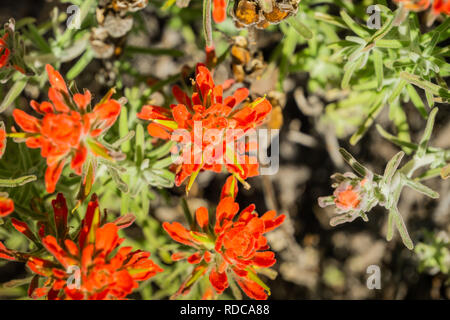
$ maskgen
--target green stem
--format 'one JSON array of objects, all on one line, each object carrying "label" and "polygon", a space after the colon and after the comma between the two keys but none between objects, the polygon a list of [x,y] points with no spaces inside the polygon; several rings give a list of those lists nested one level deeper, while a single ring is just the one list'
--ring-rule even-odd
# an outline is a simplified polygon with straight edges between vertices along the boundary
[{"label": "green stem", "polygon": [[212,33],[211,12],[211,0],[203,0],[203,28],[205,39],[206,45],[207,47],[211,47],[213,46]]}]

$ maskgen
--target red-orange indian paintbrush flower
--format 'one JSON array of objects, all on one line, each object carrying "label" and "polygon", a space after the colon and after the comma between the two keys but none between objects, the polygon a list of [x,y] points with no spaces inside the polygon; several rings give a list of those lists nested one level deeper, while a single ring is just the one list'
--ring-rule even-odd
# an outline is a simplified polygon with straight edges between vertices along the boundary
[{"label": "red-orange indian paintbrush flower", "polygon": [[418,12],[426,10],[432,5],[432,9],[431,12],[435,15],[443,14],[450,15],[450,0],[395,0],[395,2],[403,4],[405,8],[409,10]]},{"label": "red-orange indian paintbrush flower", "polygon": [[190,177],[186,190],[189,191],[198,173],[202,170],[221,171],[224,165],[229,172],[233,174],[242,182],[249,177],[258,175],[258,165],[256,157],[246,154],[257,149],[257,141],[244,143],[241,138],[251,130],[261,125],[273,107],[266,98],[260,98],[250,103],[245,103],[241,108],[237,107],[250,95],[246,88],[237,89],[233,95],[223,98],[224,85],[216,85],[209,70],[203,65],[198,64],[196,70],[196,78],[193,87],[194,91],[191,98],[177,86],[173,86],[173,94],[178,103],[170,106],[170,110],[159,106],[145,105],[137,116],[141,119],[152,121],[147,127],[150,135],[154,137],[181,142],[189,148],[187,152],[183,146],[181,152],[181,162],[177,169],[175,182],[177,186],[181,185],[186,178]]},{"label": "red-orange indian paintbrush flower", "polygon": [[[43,257],[32,254],[26,254],[9,250],[0,242],[0,258],[25,262],[35,275],[30,285],[29,292],[30,297],[36,298],[45,296],[49,299],[84,300],[100,300],[123,299],[138,287],[138,281],[145,281],[163,270],[149,259],[150,253],[139,250],[133,251],[131,247],[120,247],[124,239],[119,238],[117,230],[129,226],[134,219],[128,219],[124,216],[111,223],[104,223],[100,211],[97,199],[94,195],[88,205],[86,215],[82,222],[81,229],[73,240],[69,235],[67,221],[68,211],[65,199],[62,194],[58,194],[53,203],[55,228],[40,227],[37,237],[26,223],[12,219],[13,226],[31,240],[35,242],[41,242],[47,252]],[[42,285],[39,285],[39,278],[43,278]],[[46,234],[47,230],[53,234]]]},{"label": "red-orange indian paintbrush flower", "polygon": [[10,54],[10,50],[7,46],[7,45],[6,41],[9,35],[8,33],[4,33],[6,34],[1,38],[0,39],[0,68],[1,68],[5,67],[8,63]]},{"label": "red-orange indian paintbrush flower", "polygon": [[8,198],[7,194],[1,193],[0,194],[0,217],[5,217],[11,214],[14,210],[14,203],[12,199]]},{"label": "red-orange indian paintbrush flower", "polygon": [[212,14],[213,18],[216,23],[220,23],[224,21],[226,18],[227,0],[213,0],[213,9]]},{"label": "red-orange indian paintbrush flower", "polygon": [[450,0],[434,0],[432,8],[435,15],[442,14],[450,15]]},{"label": "red-orange indian paintbrush flower", "polygon": [[221,294],[229,285],[229,277],[233,279],[250,298],[257,299],[267,299],[269,288],[258,278],[257,273],[258,268],[271,267],[276,261],[274,253],[270,251],[264,234],[280,226],[285,219],[284,215],[276,216],[276,211],[269,211],[260,217],[256,211],[253,204],[241,211],[238,216],[239,206],[235,201],[236,194],[238,190],[236,179],[231,175],[223,188],[220,202],[216,209],[215,225],[210,227],[208,212],[205,207],[198,208],[195,213],[197,225],[193,230],[188,230],[179,223],[164,223],[163,227],[173,240],[195,248],[196,252],[192,254],[176,253],[172,255],[173,261],[186,258],[189,263],[197,265],[191,276],[180,288],[179,293],[183,293],[190,289],[194,279],[208,273],[210,282],[217,293]]},{"label": "red-orange indian paintbrush flower", "polygon": [[3,122],[0,122],[0,159],[1,159],[5,151],[6,147],[6,139],[7,135],[5,129],[4,131],[4,126]]},{"label": "red-orange indian paintbrush flower", "polygon": [[46,188],[49,193],[54,192],[56,184],[67,160],[71,159],[71,167],[77,174],[81,174],[83,165],[88,155],[89,151],[96,156],[111,158],[108,149],[99,142],[98,138],[108,130],[115,122],[122,108],[119,102],[110,98],[114,91],[113,89],[90,111],[91,93],[85,89],[83,94],[79,93],[71,95],[62,76],[51,65],[47,65],[46,69],[51,86],[48,92],[48,96],[51,102],[45,101],[41,103],[32,100],[30,104],[35,111],[44,116],[40,119],[36,118],[19,109],[13,110],[13,116],[16,122],[26,133],[26,145],[30,148],[40,148],[42,157],[46,158],[47,164],[45,175]]}]

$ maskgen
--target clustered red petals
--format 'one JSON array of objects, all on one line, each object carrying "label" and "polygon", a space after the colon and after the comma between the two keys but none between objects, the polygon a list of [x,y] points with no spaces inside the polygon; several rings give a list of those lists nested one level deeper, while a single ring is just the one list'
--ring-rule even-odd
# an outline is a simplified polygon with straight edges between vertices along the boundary
[{"label": "clustered red petals", "polygon": [[224,21],[226,19],[226,15],[227,1],[225,0],[214,0],[213,3],[213,10],[212,14],[213,18],[216,23],[220,23]]},{"label": "clustered red petals", "polygon": [[[255,205],[250,205],[239,213],[239,205],[234,201],[237,193],[237,181],[232,175],[227,181],[223,188],[220,202],[216,209],[216,216],[213,235],[208,232],[208,212],[206,208],[202,207],[197,210],[195,215],[197,224],[205,232],[191,231],[176,222],[170,224],[165,222],[163,226],[174,241],[197,248],[196,252],[187,258],[190,264],[205,264],[210,266],[209,281],[219,295],[229,286],[228,275],[232,275],[242,289],[252,299],[267,299],[267,290],[255,281],[255,267],[263,268],[270,267],[276,263],[275,254],[269,248],[264,234],[280,226],[285,219],[284,215],[276,216],[275,211],[269,211],[260,217],[255,211]],[[173,257],[175,261],[188,257],[183,253],[175,253]]]},{"label": "clustered red petals", "polygon": [[448,0],[395,0],[395,2],[403,4],[406,9],[417,12],[423,11],[428,9],[431,4],[433,14],[437,15],[442,14],[450,15],[450,1]]},{"label": "clustered red petals", "polygon": [[2,157],[5,151],[6,147],[6,132],[5,132],[3,123],[0,123],[0,158]]},{"label": "clustered red petals", "polygon": [[[333,199],[336,206],[338,208],[341,210],[346,211],[357,209],[360,207],[362,201],[364,196],[364,192],[363,188],[368,179],[357,180],[359,181],[354,181],[350,180],[346,180],[340,183],[336,189],[333,194]],[[354,176],[346,174],[350,178]]]},{"label": "clustered red petals", "polygon": [[442,13],[443,14],[450,15],[450,1],[448,0],[434,0],[432,10],[433,8],[433,13],[437,15]]},{"label": "clustered red petals", "polygon": [[0,68],[1,68],[5,67],[8,63],[10,54],[10,50],[7,46],[6,40],[9,35],[8,33],[4,33],[6,34],[1,38],[0,39]]},{"label": "clustered red petals", "polygon": [[0,196],[0,217],[5,217],[11,214],[14,210],[14,204],[13,200],[1,195]]},{"label": "clustered red petals", "polygon": [[429,0],[394,0],[398,3],[403,3],[404,7],[409,10],[414,11],[422,11],[428,9],[430,5],[431,1]]},{"label": "clustered red petals", "polygon": [[[258,164],[256,159],[246,154],[258,147],[253,143],[238,141],[244,134],[262,124],[272,107],[269,101],[264,98],[260,98],[251,103],[245,103],[243,107],[235,108],[247,99],[249,92],[246,88],[237,89],[231,96],[223,97],[224,86],[214,84],[211,72],[204,66],[199,64],[196,69],[196,78],[193,95],[190,97],[177,86],[173,88],[172,92],[178,104],[171,105],[170,110],[157,106],[145,105],[137,116],[141,119],[151,121],[147,128],[151,136],[167,140],[171,139],[183,144],[180,151],[181,162],[176,174],[175,182],[178,187],[189,177],[195,177],[199,171],[206,170],[220,172],[224,164],[227,170],[243,180],[249,177],[258,175]],[[188,146],[189,151],[185,151],[184,146]],[[184,152],[189,152],[188,156]],[[191,183],[187,187],[188,191]]]},{"label": "clustered red petals", "polygon": [[[44,247],[54,259],[23,255],[6,249],[4,245],[0,242],[0,258],[11,260],[15,260],[15,255],[22,257],[32,272],[45,279],[41,287],[32,282],[29,291],[31,297],[36,298],[45,296],[49,299],[84,300],[96,300],[123,299],[139,286],[137,282],[147,280],[163,270],[150,259],[150,253],[139,250],[132,251],[132,247],[120,247],[124,239],[118,237],[118,230],[123,227],[121,219],[101,225],[99,222],[101,218],[97,200],[94,195],[88,206],[86,215],[82,222],[82,229],[78,235],[78,243],[68,237],[68,228],[67,221],[68,211],[65,199],[62,194],[58,194],[57,198],[52,201],[56,230],[56,234],[39,234]],[[32,240],[35,236],[26,223],[13,219],[13,224],[16,229]],[[79,283],[69,280],[79,276]]]},{"label": "clustered red petals", "polygon": [[71,168],[77,174],[81,174],[82,168],[89,151],[98,156],[107,156],[108,152],[106,148],[99,144],[95,139],[112,126],[120,113],[121,105],[116,100],[110,99],[110,95],[102,102],[94,107],[91,113],[87,109],[91,102],[91,93],[85,89],[84,94],[78,93],[71,97],[63,77],[51,65],[47,65],[46,69],[51,86],[48,93],[50,102],[46,101],[39,103],[33,100],[30,105],[36,112],[42,115],[42,119],[36,118],[18,109],[13,110],[13,116],[17,124],[24,131],[30,134],[25,141],[28,148],[40,148],[42,157],[46,158],[48,166],[45,175],[46,188],[49,193],[54,192],[56,185],[66,161],[71,158]]},{"label": "clustered red petals", "polygon": [[344,209],[352,209],[356,208],[359,204],[360,202],[360,198],[358,193],[354,191],[352,186],[348,185],[346,189],[337,193],[337,195],[334,201],[335,201],[336,205],[343,208]]}]

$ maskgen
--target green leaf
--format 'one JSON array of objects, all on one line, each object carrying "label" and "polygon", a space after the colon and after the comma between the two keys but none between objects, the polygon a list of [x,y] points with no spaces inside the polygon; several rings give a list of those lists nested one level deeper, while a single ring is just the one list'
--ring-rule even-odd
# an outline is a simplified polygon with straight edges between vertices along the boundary
[{"label": "green leaf", "polygon": [[165,158],[154,163],[151,167],[155,169],[161,169],[166,168],[172,164],[173,162],[172,156],[168,156],[170,157]]},{"label": "green leaf", "polygon": [[450,92],[448,89],[438,85],[426,80],[420,78],[419,76],[411,74],[407,72],[404,71],[399,74],[400,78],[404,79],[410,83],[415,85],[436,96],[439,96],[446,100],[450,99]]},{"label": "green leaf", "polygon": [[30,283],[33,277],[28,277],[26,278],[16,279],[8,281],[3,284],[3,287],[8,288],[13,288],[18,287],[23,285],[28,284]]},{"label": "green leaf", "polygon": [[392,135],[386,131],[379,125],[377,123],[376,128],[381,136],[393,143],[401,147],[404,147],[415,150],[417,149],[417,145],[411,142],[405,141],[398,138]]},{"label": "green leaf", "polygon": [[357,68],[358,64],[357,61],[354,61],[350,63],[348,67],[345,71],[344,75],[342,79],[341,86],[342,89],[348,89],[349,87],[349,83],[353,75],[353,74]]},{"label": "green leaf", "polygon": [[[414,180],[419,181],[421,181],[433,178],[439,176],[444,168],[440,167],[437,168],[429,169],[415,178]],[[444,177],[441,178],[445,179]]]},{"label": "green leaf", "polygon": [[114,149],[121,147],[123,145],[128,143],[129,145],[130,140],[135,136],[135,132],[132,130],[131,130],[124,136],[117,140],[110,146]]},{"label": "green leaf", "polygon": [[389,212],[393,214],[393,218],[395,222],[397,229],[399,232],[401,237],[404,244],[408,249],[412,250],[414,247],[413,243],[410,237],[403,219],[397,208],[394,206]]},{"label": "green leaf", "polygon": [[307,40],[309,40],[313,38],[313,34],[311,30],[306,26],[302,23],[300,22],[296,16],[291,16],[286,20],[292,28],[293,27],[297,32],[297,33]]},{"label": "green leaf", "polygon": [[120,191],[124,193],[128,193],[129,189],[128,185],[122,180],[117,171],[112,167],[108,166],[107,168],[108,172],[114,181],[117,185]]},{"label": "green leaf", "polygon": [[51,53],[52,51],[51,47],[49,45],[45,39],[41,35],[38,30],[34,24],[28,24],[28,32],[25,32],[26,34],[41,52],[46,53]]},{"label": "green leaf", "polygon": [[393,222],[394,218],[394,214],[390,211],[388,217],[388,228],[386,238],[387,241],[391,241],[393,237],[394,230],[394,226]]},{"label": "green leaf", "polygon": [[188,193],[192,187],[193,184],[201,169],[201,167],[199,167],[196,171],[192,173],[192,174],[189,178],[189,179],[186,189],[186,194],[188,194]]},{"label": "green leaf", "polygon": [[345,10],[341,10],[340,13],[341,16],[343,20],[351,30],[359,36],[364,39],[369,37],[370,35],[370,33],[354,21],[348,14]]},{"label": "green leaf", "polygon": [[85,183],[84,184],[82,180],[82,200],[84,200],[90,193],[91,192],[95,177],[95,160],[91,159],[89,160],[88,161],[88,166],[85,178],[83,179]]},{"label": "green leaf", "polygon": [[145,151],[145,142],[144,129],[142,125],[139,123],[136,127],[136,136],[135,140],[136,146],[135,159],[137,166],[140,166],[143,160]]},{"label": "green leaf", "polygon": [[338,17],[332,16],[328,14],[320,12],[314,12],[314,17],[319,20],[329,23],[342,28],[348,29],[347,25],[345,23],[342,19]]},{"label": "green leaf", "polygon": [[30,175],[26,176],[23,176],[18,178],[8,179],[0,179],[0,187],[16,187],[24,185],[28,183],[36,180],[38,178],[34,175]]},{"label": "green leaf", "polygon": [[166,1],[162,7],[162,10],[167,10],[173,6],[174,3],[175,5],[176,1],[177,0],[166,0]]},{"label": "green leaf", "polygon": [[383,80],[383,63],[382,58],[383,60],[383,55],[381,51],[374,48],[373,53],[374,65],[375,73],[377,81],[377,85],[379,90],[381,89]]},{"label": "green leaf", "polygon": [[432,133],[434,125],[436,115],[438,111],[438,108],[434,108],[430,113],[429,117],[427,121],[426,127],[418,148],[416,155],[420,158],[424,156],[426,154],[428,143]]},{"label": "green leaf", "polygon": [[427,119],[428,115],[428,114],[425,108],[425,105],[422,100],[418,94],[416,90],[412,85],[408,83],[406,87],[409,97],[416,108],[424,119]]},{"label": "green leaf", "polygon": [[[394,123],[396,127],[397,131],[397,135],[399,139],[409,142],[410,141],[409,126],[408,124],[406,115],[398,100],[390,105],[390,111],[389,115],[391,119]],[[404,148],[404,151],[408,154],[410,154],[412,150],[408,148]]]},{"label": "green leaf", "polygon": [[255,282],[265,289],[269,296],[271,293],[270,288],[262,281],[254,271],[249,268],[247,268],[248,274],[249,279]]},{"label": "green leaf", "polygon": [[386,166],[382,180],[382,183],[384,183],[388,185],[391,183],[392,178],[397,170],[398,167],[402,159],[405,154],[403,151],[399,151],[394,157],[392,157]]},{"label": "green leaf", "polygon": [[394,25],[393,23],[400,11],[401,10],[397,10],[397,14],[395,15],[391,15],[383,26],[379,29],[372,35],[368,41],[368,43],[373,43],[371,42],[377,41],[381,39],[385,36],[387,35]]},{"label": "green leaf", "polygon": [[402,173],[402,177],[404,180],[406,185],[411,188],[425,195],[434,199],[435,199],[439,198],[439,194],[430,188],[417,181],[409,179],[403,174]]},{"label": "green leaf", "polygon": [[22,79],[15,81],[14,85],[13,85],[4,98],[1,104],[0,105],[0,113],[4,112],[15,100],[21,93],[24,89],[27,83],[27,78],[22,78]]},{"label": "green leaf", "polygon": [[437,44],[440,34],[440,32],[435,32],[430,42],[425,48],[425,49],[422,54],[425,57],[429,57],[433,51],[435,47]]},{"label": "green leaf", "polygon": [[408,41],[404,41],[388,39],[381,39],[376,41],[375,40],[375,45],[377,48],[392,49],[399,49],[407,46],[409,42]]},{"label": "green leaf", "polygon": [[154,158],[159,158],[168,154],[172,148],[175,144],[175,142],[174,141],[170,141],[165,143],[164,144],[148,153],[147,156],[149,158],[156,157]]},{"label": "green leaf", "polygon": [[339,148],[339,152],[340,152],[344,159],[361,177],[365,177],[370,170],[369,170],[366,168],[360,163],[348,152],[343,148]]},{"label": "green leaf", "polygon": [[388,103],[392,104],[397,98],[400,94],[407,83],[408,82],[403,79],[400,79],[396,84],[391,94],[388,99]]},{"label": "green leaf", "polygon": [[85,69],[93,59],[94,55],[93,50],[92,50],[88,47],[85,52],[72,67],[67,73],[66,76],[68,80],[72,80],[76,78],[79,74],[85,70]]},{"label": "green leaf", "polygon": [[429,41],[432,41],[433,37],[434,37],[435,33],[439,33],[440,35],[438,42],[445,40],[448,36],[448,32],[450,32],[450,19],[448,16],[446,19],[435,28],[430,31],[422,36],[422,44],[425,48],[427,46]]},{"label": "green leaf", "polygon": [[106,159],[111,160],[112,160],[111,156],[109,154],[107,149],[102,145],[98,142],[92,139],[87,139],[86,142],[90,149],[96,154]]},{"label": "green leaf", "polygon": [[186,282],[185,287],[186,288],[190,287],[191,286],[202,276],[204,272],[204,268],[197,268],[195,269],[194,269],[193,273],[190,277],[188,281]]},{"label": "green leaf", "polygon": [[[128,124],[128,111],[126,107],[122,106],[120,114],[119,123],[119,133],[120,137],[127,137],[128,133],[129,133]],[[127,153],[131,150],[131,145],[129,140],[128,139],[122,143],[120,145],[122,152]]]}]

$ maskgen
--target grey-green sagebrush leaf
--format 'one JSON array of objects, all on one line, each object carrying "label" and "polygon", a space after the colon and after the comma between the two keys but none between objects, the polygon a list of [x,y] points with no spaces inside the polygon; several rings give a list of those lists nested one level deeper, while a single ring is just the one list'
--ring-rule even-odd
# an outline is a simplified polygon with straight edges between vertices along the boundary
[{"label": "grey-green sagebrush leaf", "polygon": [[26,176],[23,176],[18,178],[6,179],[0,179],[0,187],[15,187],[22,186],[28,183],[36,180],[38,178],[34,175],[30,175]]}]

